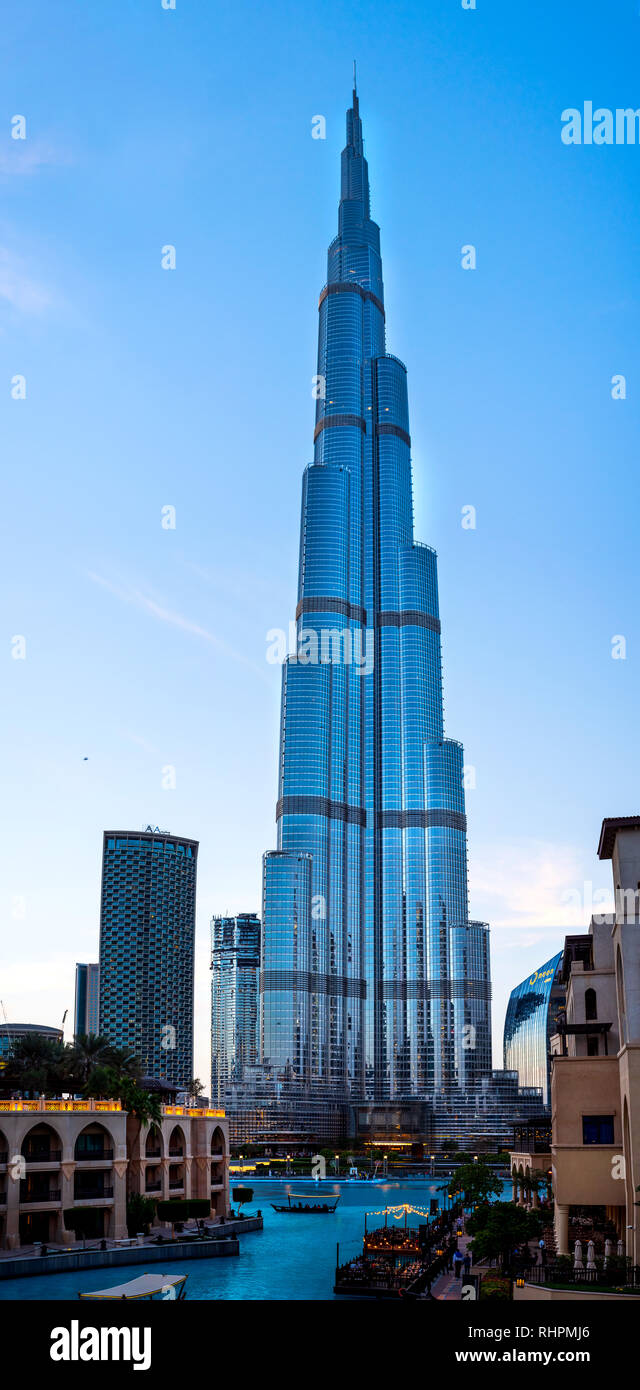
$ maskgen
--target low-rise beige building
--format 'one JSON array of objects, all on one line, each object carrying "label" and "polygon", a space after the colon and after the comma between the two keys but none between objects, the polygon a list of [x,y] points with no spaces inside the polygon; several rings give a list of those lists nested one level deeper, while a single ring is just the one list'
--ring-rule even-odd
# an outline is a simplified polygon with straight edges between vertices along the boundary
[{"label": "low-rise beige building", "polygon": [[570,1218],[577,1211],[583,1217],[593,1213],[594,1227],[616,1237],[635,1265],[640,1262],[637,1226],[636,1190],[640,1175],[640,817],[604,820],[598,850],[600,859],[612,859],[615,912],[593,917],[588,934],[566,937],[562,975],[567,989],[565,1023],[552,1040],[552,1127],[551,1160],[555,1209],[555,1237],[557,1254],[570,1254]]},{"label": "low-rise beige building", "polygon": [[126,1206],[129,1194],[138,1193],[157,1199],[198,1197],[209,1200],[212,1216],[225,1219],[229,1212],[228,1165],[229,1148],[228,1127],[223,1110],[165,1105],[159,1125],[140,1126],[135,1116],[123,1111],[118,1100],[42,1100],[30,1101],[0,1100],[0,1246],[10,1250],[39,1241],[70,1245],[76,1238],[64,1225],[63,1212],[73,1206],[95,1208],[95,1234],[116,1240],[127,1237]]}]

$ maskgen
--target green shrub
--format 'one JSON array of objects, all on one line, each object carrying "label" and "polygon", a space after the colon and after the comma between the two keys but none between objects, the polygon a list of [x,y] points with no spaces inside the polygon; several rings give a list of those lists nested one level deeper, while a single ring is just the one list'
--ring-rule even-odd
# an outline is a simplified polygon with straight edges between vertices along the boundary
[{"label": "green shrub", "polygon": [[127,1199],[126,1212],[127,1229],[129,1236],[134,1236],[139,1233],[148,1234],[150,1226],[154,1219],[156,1203],[153,1199],[138,1193],[131,1193]]},{"label": "green shrub", "polygon": [[489,1274],[482,1277],[480,1287],[480,1300],[504,1301],[511,1301],[511,1283],[510,1279],[493,1274]]}]

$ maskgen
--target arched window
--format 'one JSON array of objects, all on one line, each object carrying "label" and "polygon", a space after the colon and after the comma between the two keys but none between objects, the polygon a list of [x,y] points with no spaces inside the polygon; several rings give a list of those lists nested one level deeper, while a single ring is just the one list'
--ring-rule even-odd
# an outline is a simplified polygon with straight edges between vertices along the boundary
[{"label": "arched window", "polygon": [[586,1021],[591,1021],[597,1019],[597,1000],[596,991],[592,988],[588,988],[585,993],[585,1015]]},{"label": "arched window", "polygon": [[620,1025],[621,1041],[626,1043],[626,1035],[627,1031],[626,1022],[626,1007],[625,996],[624,975],[621,951],[619,944],[617,948],[616,967],[616,973],[619,1017]]}]

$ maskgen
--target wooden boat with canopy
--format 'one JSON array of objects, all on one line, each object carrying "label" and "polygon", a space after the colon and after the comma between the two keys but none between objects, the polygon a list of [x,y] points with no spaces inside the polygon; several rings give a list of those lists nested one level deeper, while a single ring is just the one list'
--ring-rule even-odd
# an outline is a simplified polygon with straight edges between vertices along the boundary
[{"label": "wooden boat with canopy", "polygon": [[165,1300],[184,1300],[187,1275],[154,1274],[145,1273],[125,1283],[100,1290],[78,1292],[78,1299],[91,1301],[152,1299]]},{"label": "wooden boat with canopy", "polygon": [[319,1201],[317,1195],[302,1195],[287,1193],[287,1204],[271,1204],[276,1212],[296,1214],[331,1214],[335,1212],[340,1198],[339,1193],[333,1201],[325,1200]]}]

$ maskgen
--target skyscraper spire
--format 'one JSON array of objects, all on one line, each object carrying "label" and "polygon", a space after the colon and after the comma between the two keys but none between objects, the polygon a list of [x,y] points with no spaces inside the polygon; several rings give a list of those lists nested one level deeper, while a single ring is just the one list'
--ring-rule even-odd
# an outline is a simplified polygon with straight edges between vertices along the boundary
[{"label": "skyscraper spire", "polygon": [[329,246],[327,282],[319,298],[319,323],[314,461],[304,472],[295,654],[284,662],[277,818],[278,850],[265,855],[261,973],[261,1045],[263,1061],[289,1092],[299,1124],[305,1096],[336,1104],[440,1100],[459,1114],[461,1096],[490,1066],[488,929],[468,919],[462,746],[444,737],[436,554],[414,540],[406,368],[385,346],[385,316],[379,226],[370,218],[368,170],[363,148],[354,62],[354,86],[342,164],[338,235]]}]

